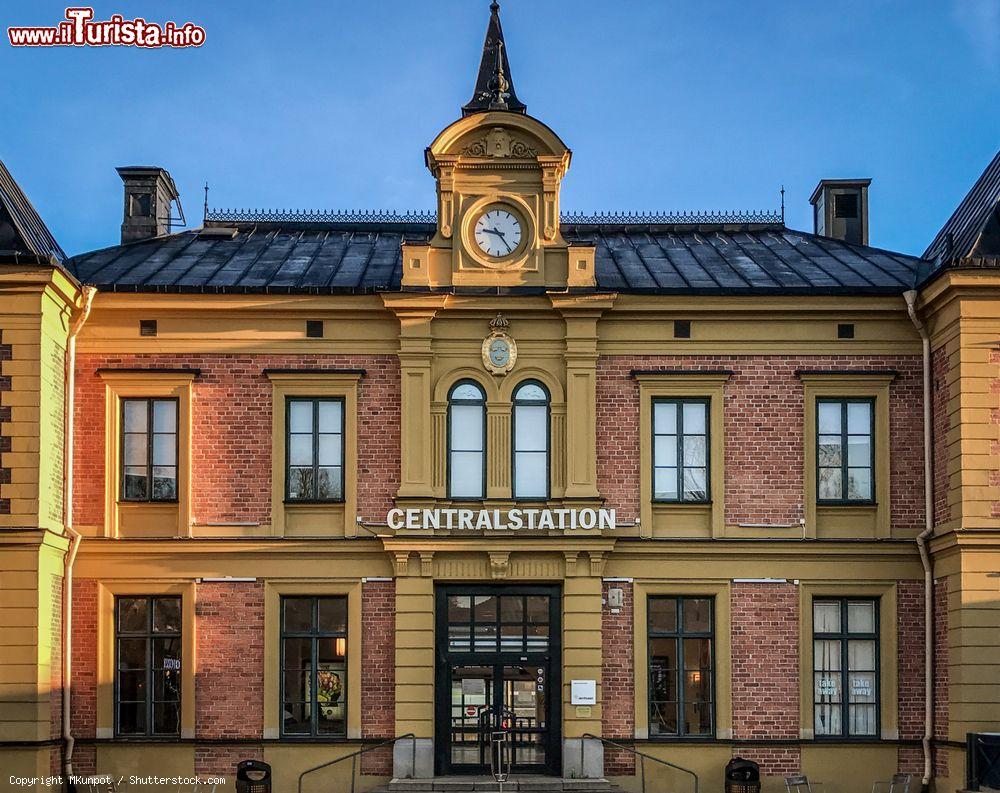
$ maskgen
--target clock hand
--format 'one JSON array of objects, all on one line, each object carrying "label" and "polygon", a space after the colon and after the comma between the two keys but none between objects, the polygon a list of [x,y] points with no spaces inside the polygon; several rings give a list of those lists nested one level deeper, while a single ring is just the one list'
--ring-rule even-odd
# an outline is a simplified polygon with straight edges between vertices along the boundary
[{"label": "clock hand", "polygon": [[495,234],[501,238],[507,248],[508,253],[512,252],[513,249],[507,241],[504,233],[498,230],[494,229],[489,229],[488,232]]}]

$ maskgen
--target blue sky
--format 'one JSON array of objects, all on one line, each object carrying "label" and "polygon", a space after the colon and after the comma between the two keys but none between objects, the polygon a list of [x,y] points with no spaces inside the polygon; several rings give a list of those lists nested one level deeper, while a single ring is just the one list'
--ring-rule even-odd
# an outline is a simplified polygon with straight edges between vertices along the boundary
[{"label": "blue sky", "polygon": [[[505,0],[501,11],[516,90],[532,114],[550,125],[574,151],[574,164],[563,186],[563,207],[574,211],[777,208],[784,183],[790,227],[811,229],[809,195],[820,177],[871,177],[872,244],[919,254],[1000,146],[1000,0],[845,0],[825,4],[806,0],[631,0]],[[433,181],[423,165],[423,149],[470,98],[488,16],[488,0],[330,0],[211,2],[204,0],[102,0],[95,5],[97,20],[115,13],[157,21],[194,22],[206,27],[207,41],[201,49],[148,51],[129,48],[14,49],[0,40],[1,156],[70,254],[118,242],[122,188],[114,166],[155,163],[171,170],[191,226],[200,224],[205,180],[213,207],[434,208]],[[62,20],[66,2],[3,0],[0,25],[47,25]]]}]

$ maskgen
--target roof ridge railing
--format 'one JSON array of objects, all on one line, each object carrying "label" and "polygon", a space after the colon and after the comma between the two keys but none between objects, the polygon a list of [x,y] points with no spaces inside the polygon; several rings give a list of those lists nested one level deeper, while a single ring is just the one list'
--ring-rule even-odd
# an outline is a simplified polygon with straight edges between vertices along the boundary
[{"label": "roof ridge railing", "polygon": [[205,220],[217,222],[271,222],[334,223],[386,223],[413,224],[436,223],[437,217],[436,212],[419,210],[402,212],[391,210],[314,210],[288,209],[275,210],[265,209],[210,209],[205,214]]},{"label": "roof ridge railing", "polygon": [[570,225],[625,225],[694,224],[778,224],[783,222],[782,214],[778,211],[768,210],[734,210],[730,211],[637,212],[605,212],[597,213],[565,212],[561,213],[561,222]]},{"label": "roof ridge railing", "polygon": [[[275,222],[320,223],[432,224],[437,222],[437,213],[432,210],[417,210],[402,212],[387,210],[214,209],[205,212],[205,220],[215,222]],[[781,211],[767,210],[736,210],[730,211],[636,212],[603,212],[597,213],[561,212],[561,223],[569,225],[666,225],[733,224],[783,224]]]}]

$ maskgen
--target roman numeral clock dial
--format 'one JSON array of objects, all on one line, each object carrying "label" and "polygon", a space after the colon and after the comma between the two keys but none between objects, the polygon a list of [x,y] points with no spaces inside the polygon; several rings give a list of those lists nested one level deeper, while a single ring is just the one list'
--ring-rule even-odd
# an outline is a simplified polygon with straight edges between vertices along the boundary
[{"label": "roman numeral clock dial", "polygon": [[495,208],[487,211],[477,220],[474,229],[474,238],[481,251],[487,255],[496,258],[504,258],[514,253],[520,245],[522,233],[520,221],[514,214],[507,210]]}]

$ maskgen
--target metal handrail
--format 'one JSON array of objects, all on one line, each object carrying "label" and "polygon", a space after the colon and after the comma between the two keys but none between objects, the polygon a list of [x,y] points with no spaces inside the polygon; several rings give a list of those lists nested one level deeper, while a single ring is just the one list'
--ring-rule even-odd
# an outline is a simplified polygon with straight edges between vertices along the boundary
[{"label": "metal handrail", "polygon": [[694,784],[694,793],[699,793],[699,780],[697,774],[689,769],[647,754],[638,751],[633,748],[612,740],[588,733],[582,735],[581,746],[581,772],[584,767],[584,756],[586,744],[585,739],[590,739],[599,741],[603,744],[612,746],[623,750],[641,758],[640,762],[641,784],[642,793],[646,792],[645,773],[645,760],[648,759],[691,776]]},{"label": "metal handrail", "polygon": [[351,793],[355,793],[357,758],[366,753],[393,744],[400,740],[412,739],[412,762],[411,769],[415,769],[416,745],[416,736],[412,732],[379,743],[364,747],[356,752],[351,753],[306,770],[298,776],[298,793],[302,793],[302,785],[304,777],[312,773],[332,766],[349,759],[351,760]]}]

